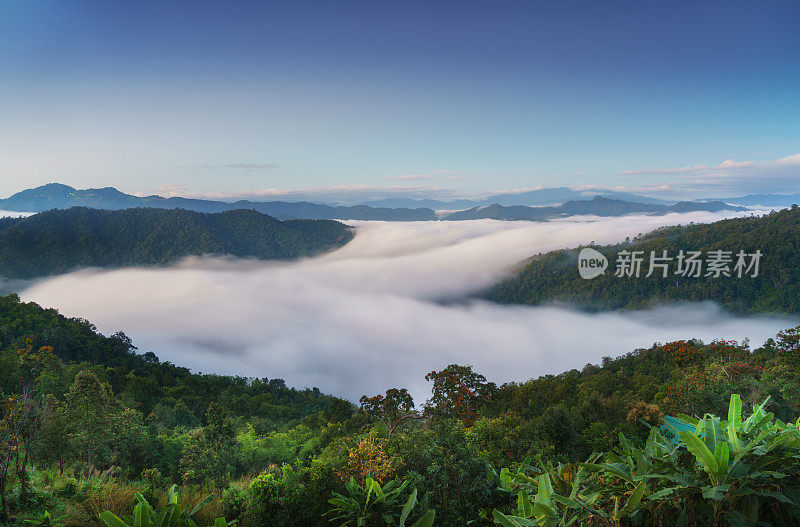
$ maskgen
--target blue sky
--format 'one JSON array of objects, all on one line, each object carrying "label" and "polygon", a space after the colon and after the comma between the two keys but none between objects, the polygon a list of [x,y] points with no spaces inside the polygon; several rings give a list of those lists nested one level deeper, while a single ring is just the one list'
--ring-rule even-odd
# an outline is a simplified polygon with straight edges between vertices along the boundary
[{"label": "blue sky", "polygon": [[0,196],[53,180],[79,187],[114,186],[128,192],[274,199],[291,197],[301,190],[353,200],[386,196],[472,196],[492,191],[559,186],[618,187],[664,197],[730,196],[756,192],[800,192],[800,2],[455,2],[115,2],[10,0],[0,8]]}]

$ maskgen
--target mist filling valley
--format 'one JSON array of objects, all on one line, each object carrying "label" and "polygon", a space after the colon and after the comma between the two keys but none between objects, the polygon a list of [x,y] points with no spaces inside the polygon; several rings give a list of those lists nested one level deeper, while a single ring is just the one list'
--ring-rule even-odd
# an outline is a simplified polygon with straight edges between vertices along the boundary
[{"label": "mist filling valley", "polygon": [[690,338],[751,340],[756,347],[780,330],[798,324],[796,317],[733,317],[710,303],[663,307],[645,311],[589,314],[558,307],[502,306],[469,298],[509,274],[520,261],[536,253],[593,242],[611,244],[664,225],[711,221],[744,214],[689,213],[662,216],[576,217],[541,223],[485,220],[454,222],[347,222],[358,229],[354,240],[335,252],[299,261],[278,263],[224,258],[189,258],[170,268],[138,268],[114,270],[84,270],[36,282],[20,293],[22,299],[90,320],[105,334],[124,330],[142,352],[153,351],[162,359],[202,372],[285,379],[289,386],[312,387],[356,401],[362,394],[376,394],[390,387],[408,387],[419,403],[429,391],[424,375],[452,363],[469,364],[495,382],[519,381],[600,362],[603,356],[617,356],[659,342]]}]

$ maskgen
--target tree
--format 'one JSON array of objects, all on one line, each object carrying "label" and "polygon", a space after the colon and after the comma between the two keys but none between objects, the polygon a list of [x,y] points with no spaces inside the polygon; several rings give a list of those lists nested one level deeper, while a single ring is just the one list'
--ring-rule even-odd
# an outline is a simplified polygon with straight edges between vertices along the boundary
[{"label": "tree", "polygon": [[200,430],[192,433],[191,438],[185,448],[181,463],[184,479],[189,482],[200,482],[208,478],[212,479],[218,487],[222,487],[230,471],[236,447],[234,430],[229,414],[220,403],[211,403],[206,412],[207,425]]},{"label": "tree", "polygon": [[487,401],[496,390],[495,383],[487,383],[484,376],[473,371],[471,365],[464,366],[452,364],[441,371],[433,371],[426,375],[425,380],[433,381],[432,396],[425,405],[425,414],[443,418],[457,418],[470,425],[478,416],[477,411],[483,403]]},{"label": "tree", "polygon": [[87,468],[89,473],[93,468],[97,451],[102,446],[113,440],[116,428],[114,424],[119,406],[108,383],[101,383],[95,374],[87,370],[82,370],[76,377],[65,397],[65,408],[71,435],[79,447],[86,454]]},{"label": "tree", "polygon": [[73,450],[70,438],[65,432],[68,428],[68,423],[65,410],[53,395],[48,394],[43,397],[41,405],[42,416],[41,421],[41,434],[38,448],[37,459],[45,461],[56,462],[59,467],[59,473],[63,474],[65,460]]},{"label": "tree", "polygon": [[31,451],[39,440],[41,432],[41,420],[42,416],[41,401],[32,397],[31,393],[26,390],[17,399],[17,408],[15,417],[17,434],[17,447],[15,451],[15,468],[21,488],[20,495],[23,502],[27,499],[27,468],[31,455]]},{"label": "tree", "polygon": [[0,523],[4,524],[9,521],[8,503],[6,498],[8,478],[12,460],[15,458],[19,444],[19,420],[18,420],[20,404],[16,397],[9,397],[4,400],[0,406]]},{"label": "tree", "polygon": [[393,388],[386,391],[385,396],[379,395],[372,397],[362,396],[360,400],[361,407],[358,409],[369,418],[381,422],[385,425],[390,436],[402,422],[409,419],[418,418],[418,414],[413,411],[414,405],[412,397],[405,388],[401,389]]},{"label": "tree", "polygon": [[777,345],[776,347],[778,351],[789,354],[795,354],[800,352],[800,325],[795,327],[780,331],[777,335]]}]

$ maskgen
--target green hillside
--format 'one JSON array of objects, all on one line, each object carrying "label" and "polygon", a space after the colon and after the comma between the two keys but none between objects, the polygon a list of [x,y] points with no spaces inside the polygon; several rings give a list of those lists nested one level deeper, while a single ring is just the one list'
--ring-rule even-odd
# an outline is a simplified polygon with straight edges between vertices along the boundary
[{"label": "green hillside", "polygon": [[333,220],[279,220],[252,210],[236,210],[211,214],[178,209],[148,209],[102,210],[77,207],[64,210],[52,210],[24,218],[0,218],[0,276],[15,279],[25,279],[61,273],[83,267],[118,267],[144,265],[167,265],[185,256],[198,255],[228,255],[266,260],[299,258],[312,255],[344,245],[353,237],[352,228]]},{"label": "green hillside", "polygon": [[[604,274],[589,280],[580,277],[578,271],[578,255],[581,248],[555,251],[531,257],[513,276],[491,288],[484,295],[487,299],[510,304],[535,304],[563,303],[587,310],[626,309],[647,307],[664,302],[695,301],[715,301],[734,313],[775,312],[800,313],[800,208],[794,207],[762,216],[722,220],[711,224],[695,224],[662,228],[616,245],[591,246],[608,258],[609,266]],[[660,267],[648,278],[651,250],[655,255],[676,258],[681,250],[686,254],[690,251],[701,251],[705,260],[711,251],[731,251],[730,276],[706,276],[706,267],[702,268],[700,277],[677,275],[677,260],[671,261],[666,278]],[[641,276],[615,276],[619,252],[624,251],[642,251]],[[761,251],[758,276],[752,277],[752,271],[738,278],[734,270],[739,250],[749,254]]]}]

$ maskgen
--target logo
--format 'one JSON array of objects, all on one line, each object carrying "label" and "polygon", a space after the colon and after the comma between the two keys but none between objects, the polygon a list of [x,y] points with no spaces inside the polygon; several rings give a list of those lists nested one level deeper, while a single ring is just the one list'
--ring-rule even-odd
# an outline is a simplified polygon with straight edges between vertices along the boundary
[{"label": "logo", "polygon": [[608,266],[608,261],[606,257],[595,249],[589,248],[584,248],[579,252],[578,263],[578,271],[580,276],[584,279],[592,279],[604,273]]}]

